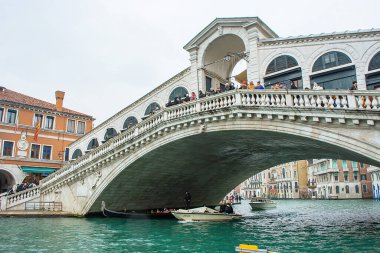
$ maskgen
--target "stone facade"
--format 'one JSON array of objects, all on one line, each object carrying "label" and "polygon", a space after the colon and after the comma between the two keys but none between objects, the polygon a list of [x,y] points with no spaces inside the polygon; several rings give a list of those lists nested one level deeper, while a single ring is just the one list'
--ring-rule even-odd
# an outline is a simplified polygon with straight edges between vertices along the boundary
[{"label": "stone facade", "polygon": [[[190,67],[173,77],[101,124],[90,133],[72,144],[70,156],[72,159],[74,151],[79,150],[84,154],[88,149],[89,144],[94,138],[100,143],[107,141],[105,137],[108,129],[114,129],[115,134],[119,134],[125,130],[125,121],[130,117],[134,117],[138,123],[146,117],[145,112],[151,103],[157,103],[160,108],[164,107],[174,89],[181,87],[185,88],[189,93],[194,92],[198,94],[198,90],[206,91],[211,88],[215,90],[229,79],[237,60],[242,59],[247,60],[247,81],[263,81],[276,75],[282,75],[287,69],[276,72],[269,75],[265,73],[270,63],[279,56],[290,56],[295,59],[302,74],[301,82],[303,88],[311,88],[310,77],[316,75],[322,75],[327,72],[337,71],[343,68],[354,69],[354,73],[358,82],[358,89],[366,90],[366,75],[377,71],[368,71],[368,66],[371,60],[380,50],[380,31],[375,29],[350,32],[335,33],[281,38],[262,21],[256,17],[250,18],[217,18],[185,45],[184,49],[188,51],[190,56]],[[312,67],[316,60],[328,52],[337,52],[342,53],[350,59],[351,63],[321,71],[313,72]]]}]

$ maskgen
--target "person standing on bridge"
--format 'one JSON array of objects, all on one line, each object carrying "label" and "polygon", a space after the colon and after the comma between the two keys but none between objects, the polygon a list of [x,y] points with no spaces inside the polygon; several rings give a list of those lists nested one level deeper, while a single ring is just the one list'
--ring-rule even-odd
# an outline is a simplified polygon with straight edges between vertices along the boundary
[{"label": "person standing on bridge", "polygon": [[186,210],[190,208],[191,198],[191,194],[187,191],[186,191],[184,199],[185,203],[185,208]]}]

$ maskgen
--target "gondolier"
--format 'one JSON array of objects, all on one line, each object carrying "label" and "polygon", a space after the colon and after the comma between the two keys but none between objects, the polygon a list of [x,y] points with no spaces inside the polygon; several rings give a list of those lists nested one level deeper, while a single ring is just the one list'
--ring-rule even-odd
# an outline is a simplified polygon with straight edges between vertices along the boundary
[{"label": "gondolier", "polygon": [[184,199],[185,203],[185,208],[186,210],[190,208],[191,198],[191,194],[187,191],[186,191]]}]

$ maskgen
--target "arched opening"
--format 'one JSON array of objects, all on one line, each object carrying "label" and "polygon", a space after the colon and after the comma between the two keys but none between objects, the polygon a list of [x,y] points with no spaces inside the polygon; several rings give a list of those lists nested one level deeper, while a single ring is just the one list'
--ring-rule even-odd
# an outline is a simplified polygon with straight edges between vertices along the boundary
[{"label": "arched opening", "polygon": [[123,130],[125,130],[137,124],[138,122],[136,118],[137,117],[131,116],[129,116],[124,122],[123,126]]},{"label": "arched opening", "polygon": [[177,97],[181,99],[182,98],[186,97],[187,94],[189,94],[187,89],[183,87],[178,87],[174,89],[171,93],[169,97],[169,101],[173,101]]},{"label": "arched opening", "polygon": [[266,73],[264,77],[264,83],[270,87],[276,84],[281,84],[289,89],[302,89],[302,72],[296,59],[291,56],[287,55],[281,55],[272,60],[266,69]]},{"label": "arched opening", "polygon": [[108,128],[106,131],[105,136],[104,134],[104,139],[103,143],[104,143],[118,134],[116,130],[113,128]]},{"label": "arched opening", "polygon": [[145,112],[145,116],[149,115],[160,109],[160,105],[158,103],[154,102],[152,103],[146,108]]},{"label": "arched opening", "polygon": [[87,149],[88,150],[94,149],[95,148],[99,146],[98,140],[95,138],[93,138],[89,143]]},{"label": "arched opening", "polygon": [[[203,85],[201,89],[207,91],[216,90],[220,89],[223,90],[225,82],[231,81],[233,71],[238,62],[247,57],[245,50],[245,45],[243,41],[239,36],[231,34],[227,34],[217,38],[209,44],[203,56],[203,62],[202,71],[204,79],[202,81]],[[247,73],[245,68],[244,70],[235,76],[239,75],[239,79],[235,79],[239,82],[247,81]]]},{"label": "arched opening", "polygon": [[368,67],[368,70],[370,73],[366,75],[366,80],[367,90],[375,90],[380,89],[380,51],[376,53],[371,60]]},{"label": "arched opening", "polygon": [[0,193],[8,192],[12,187],[12,186],[16,184],[16,180],[15,179],[12,175],[12,174],[7,171],[3,170],[0,169]]},{"label": "arched opening", "polygon": [[74,160],[82,156],[83,155],[81,150],[80,149],[76,149],[73,154],[72,157],[73,161]]},{"label": "arched opening", "polygon": [[351,59],[345,54],[341,52],[336,51],[332,51],[322,55],[317,59],[313,65],[312,70],[312,75],[310,76],[311,84],[317,83],[318,84],[325,89],[348,89],[352,86],[352,82],[356,80],[356,74],[355,65],[353,65]]}]

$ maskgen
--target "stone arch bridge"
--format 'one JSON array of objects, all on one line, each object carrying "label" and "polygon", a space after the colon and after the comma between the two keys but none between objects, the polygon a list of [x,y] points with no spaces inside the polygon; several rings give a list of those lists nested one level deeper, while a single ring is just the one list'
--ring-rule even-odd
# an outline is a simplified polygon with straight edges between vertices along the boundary
[{"label": "stone arch bridge", "polygon": [[313,91],[233,90],[160,110],[143,121],[79,158],[67,164],[60,170],[41,181],[39,187],[9,196],[2,196],[0,200],[2,210],[22,209],[27,201],[61,202],[64,211],[81,216],[100,211],[101,201],[105,201],[108,207],[115,210],[140,210],[166,207],[171,208],[182,207],[184,191],[190,191],[193,197],[192,205],[214,205],[234,187],[245,179],[252,175],[277,164],[303,159],[322,158],[345,159],[358,161],[380,166],[380,116],[379,103],[380,93],[376,91]]}]

